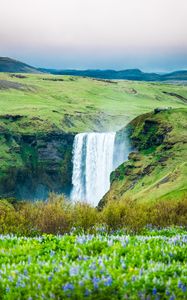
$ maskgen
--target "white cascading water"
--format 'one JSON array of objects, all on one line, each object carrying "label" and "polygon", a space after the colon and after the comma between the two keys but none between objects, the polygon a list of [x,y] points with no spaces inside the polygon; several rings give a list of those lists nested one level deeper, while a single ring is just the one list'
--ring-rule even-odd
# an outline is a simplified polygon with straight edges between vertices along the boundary
[{"label": "white cascading water", "polygon": [[81,133],[76,135],[74,140],[73,151],[73,172],[72,181],[73,187],[71,195],[71,199],[75,201],[80,200],[89,202],[95,205],[97,205],[99,201],[110,188],[110,174],[113,170],[113,159],[115,139],[115,132],[109,132],[107,133]]}]

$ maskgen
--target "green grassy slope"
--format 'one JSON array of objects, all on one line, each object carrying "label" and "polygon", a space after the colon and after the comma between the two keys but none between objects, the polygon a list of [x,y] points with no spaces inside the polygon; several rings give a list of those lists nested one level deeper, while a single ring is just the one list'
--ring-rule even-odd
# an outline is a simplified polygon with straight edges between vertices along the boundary
[{"label": "green grassy slope", "polygon": [[128,126],[129,135],[133,145],[137,151],[133,152],[129,155],[129,160],[117,168],[111,175],[112,186],[110,190],[104,198],[103,201],[107,201],[110,199],[124,199],[131,198],[141,200],[152,200],[171,199],[178,200],[187,197],[187,120],[187,109],[174,109],[172,110],[164,111],[157,113],[151,113],[145,114],[134,119]]},{"label": "green grassy slope", "polygon": [[[23,75],[22,78],[18,78],[11,74],[2,73],[0,76],[0,115],[10,114],[15,115],[19,114],[25,117],[13,123],[5,124],[13,130],[24,132],[30,132],[38,130],[53,130],[56,128],[68,132],[78,132],[88,130],[115,130],[125,125],[136,116],[149,111],[156,107],[161,106],[184,107],[187,102],[187,87],[161,84],[157,83],[145,83],[125,81],[119,81],[115,83],[101,81],[85,78],[62,76],[54,76],[41,74],[35,75]],[[10,82],[17,83],[18,87],[12,88]]]},{"label": "green grassy slope", "polygon": [[174,108],[182,108],[186,107],[187,100],[187,86],[176,86],[167,84],[135,82],[127,81],[104,81],[87,78],[64,76],[56,76],[45,74],[20,74],[0,73],[0,195],[14,195],[15,188],[21,185],[27,190],[26,194],[35,192],[37,195],[38,188],[43,190],[45,188],[54,190],[54,184],[58,192],[62,184],[62,180],[65,188],[65,183],[70,181],[71,173],[71,160],[73,135],[78,132],[91,131],[113,131],[121,128],[135,117],[143,113],[151,111],[156,107],[161,107],[170,106]]}]

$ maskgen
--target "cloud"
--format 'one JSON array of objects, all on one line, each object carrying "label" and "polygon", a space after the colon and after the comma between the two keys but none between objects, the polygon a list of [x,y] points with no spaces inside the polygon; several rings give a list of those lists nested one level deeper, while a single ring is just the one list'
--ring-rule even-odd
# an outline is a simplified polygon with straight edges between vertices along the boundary
[{"label": "cloud", "polygon": [[111,56],[122,56],[123,53],[133,56],[137,53],[146,55],[153,54],[162,53],[174,55],[174,54],[187,52],[187,20],[186,16],[187,6],[187,0],[1,0],[0,19],[0,30],[1,52],[8,52],[13,49],[17,52],[31,51],[39,53],[43,51],[48,55],[56,53],[63,55],[76,55],[78,60],[79,55],[97,56],[101,57],[107,53]]}]

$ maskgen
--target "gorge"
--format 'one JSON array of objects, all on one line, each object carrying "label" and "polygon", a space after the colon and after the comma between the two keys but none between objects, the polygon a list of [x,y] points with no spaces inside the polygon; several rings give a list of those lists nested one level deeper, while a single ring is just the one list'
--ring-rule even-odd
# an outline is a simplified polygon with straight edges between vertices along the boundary
[{"label": "gorge", "polygon": [[[90,198],[89,202],[97,202],[100,196],[107,193],[106,199],[111,198],[119,199],[122,195],[139,198],[155,197],[155,193],[161,195],[170,191],[170,183],[174,189],[174,183],[168,179],[171,169],[180,165],[180,170],[175,174],[183,178],[174,182],[178,190],[185,181],[184,176],[185,172],[184,155],[177,156],[179,146],[182,154],[185,138],[186,85],[170,85],[155,83],[145,83],[125,81],[108,82],[80,77],[64,76],[60,77],[42,74],[34,75],[29,74],[25,75],[0,73],[0,198],[12,201],[23,200],[45,200],[51,192],[58,194],[62,193],[75,199],[75,188],[72,184],[73,168],[73,154],[75,142],[79,136],[79,146],[82,153],[84,149],[80,147],[81,137],[90,149],[94,149],[93,155],[81,162],[76,176],[81,173],[82,179],[77,178],[77,183],[82,192],[76,196],[77,200],[83,200]],[[103,186],[97,198],[85,196],[84,185],[85,176],[84,172],[90,173],[88,181],[93,181],[94,185],[88,188],[91,190],[96,189],[93,169],[96,163],[94,153],[98,152],[97,148],[101,148],[102,158],[97,157],[97,165],[100,165],[97,171],[99,183]],[[160,107],[172,107],[172,110],[153,113],[153,109]],[[139,154],[129,154],[133,149],[129,150],[128,139],[132,146],[138,150]],[[109,186],[109,172],[115,170],[110,176],[111,182],[110,192],[107,192]],[[124,127],[126,124],[130,131],[127,139]],[[98,145],[102,144],[101,137],[105,140],[105,149]],[[105,155],[110,163],[104,168]],[[107,143],[108,134],[114,140]],[[103,174],[108,174],[105,182],[103,183]],[[156,147],[159,142],[167,144],[162,146]],[[102,137],[102,133],[107,133],[107,138]],[[84,164],[90,165],[86,170]],[[90,144],[96,140],[96,145]],[[115,139],[112,134],[115,130]],[[129,156],[128,163],[124,164]],[[162,132],[164,126],[166,133]],[[176,154],[172,149],[176,148]],[[102,164],[98,163],[99,159]]]}]

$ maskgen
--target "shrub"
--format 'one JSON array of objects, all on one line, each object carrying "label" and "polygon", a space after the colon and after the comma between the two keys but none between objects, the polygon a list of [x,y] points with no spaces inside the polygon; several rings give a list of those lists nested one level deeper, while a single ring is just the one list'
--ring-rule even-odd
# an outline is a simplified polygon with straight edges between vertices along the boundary
[{"label": "shrub", "polygon": [[41,232],[44,233],[65,234],[63,233],[69,232],[72,226],[71,207],[71,203],[67,201],[63,195],[59,196],[54,195],[56,194],[51,194],[49,197],[48,201],[35,203],[35,205],[37,209],[37,213],[34,220],[35,227]]},{"label": "shrub", "polygon": [[174,225],[185,226],[187,226],[187,199],[182,199],[184,200],[176,201],[168,201],[170,200],[158,201],[160,202],[154,204],[151,211],[150,212],[150,219],[152,224],[156,226],[163,227]]},{"label": "shrub", "polygon": [[99,221],[99,212],[93,207],[88,203],[84,202],[78,202],[74,204],[73,209],[72,218],[73,216],[73,225],[75,228],[79,228],[85,231],[93,230],[93,227],[97,225]]},{"label": "shrub", "polygon": [[5,234],[12,233],[18,235],[24,235],[31,236],[44,233],[55,234],[60,234],[69,233],[74,227],[77,231],[94,232],[99,227],[104,226],[108,232],[114,231],[123,228],[132,233],[140,233],[147,225],[151,225],[155,227],[182,226],[187,226],[187,199],[185,198],[180,201],[174,201],[164,200],[152,203],[135,201],[131,199],[124,199],[119,201],[109,200],[101,211],[93,207],[88,203],[82,202],[73,203],[65,198],[63,195],[50,194],[48,201],[30,202],[17,202],[16,204],[12,204],[5,200],[0,200],[0,234]]},{"label": "shrub", "polygon": [[28,219],[27,219],[21,215],[23,214],[16,210],[16,208],[11,204],[5,200],[1,200],[0,203],[0,233],[3,234],[7,234],[11,233],[19,235],[25,235],[30,234],[30,231],[28,227]]},{"label": "shrub", "polygon": [[111,201],[107,203],[103,210],[103,221],[106,225],[109,231],[112,230],[116,230],[119,228],[124,228],[124,227],[128,230],[135,232],[138,232],[146,225],[147,221],[147,212],[146,208],[144,204],[138,204],[134,201],[130,199],[122,199],[124,200],[116,201]]}]

